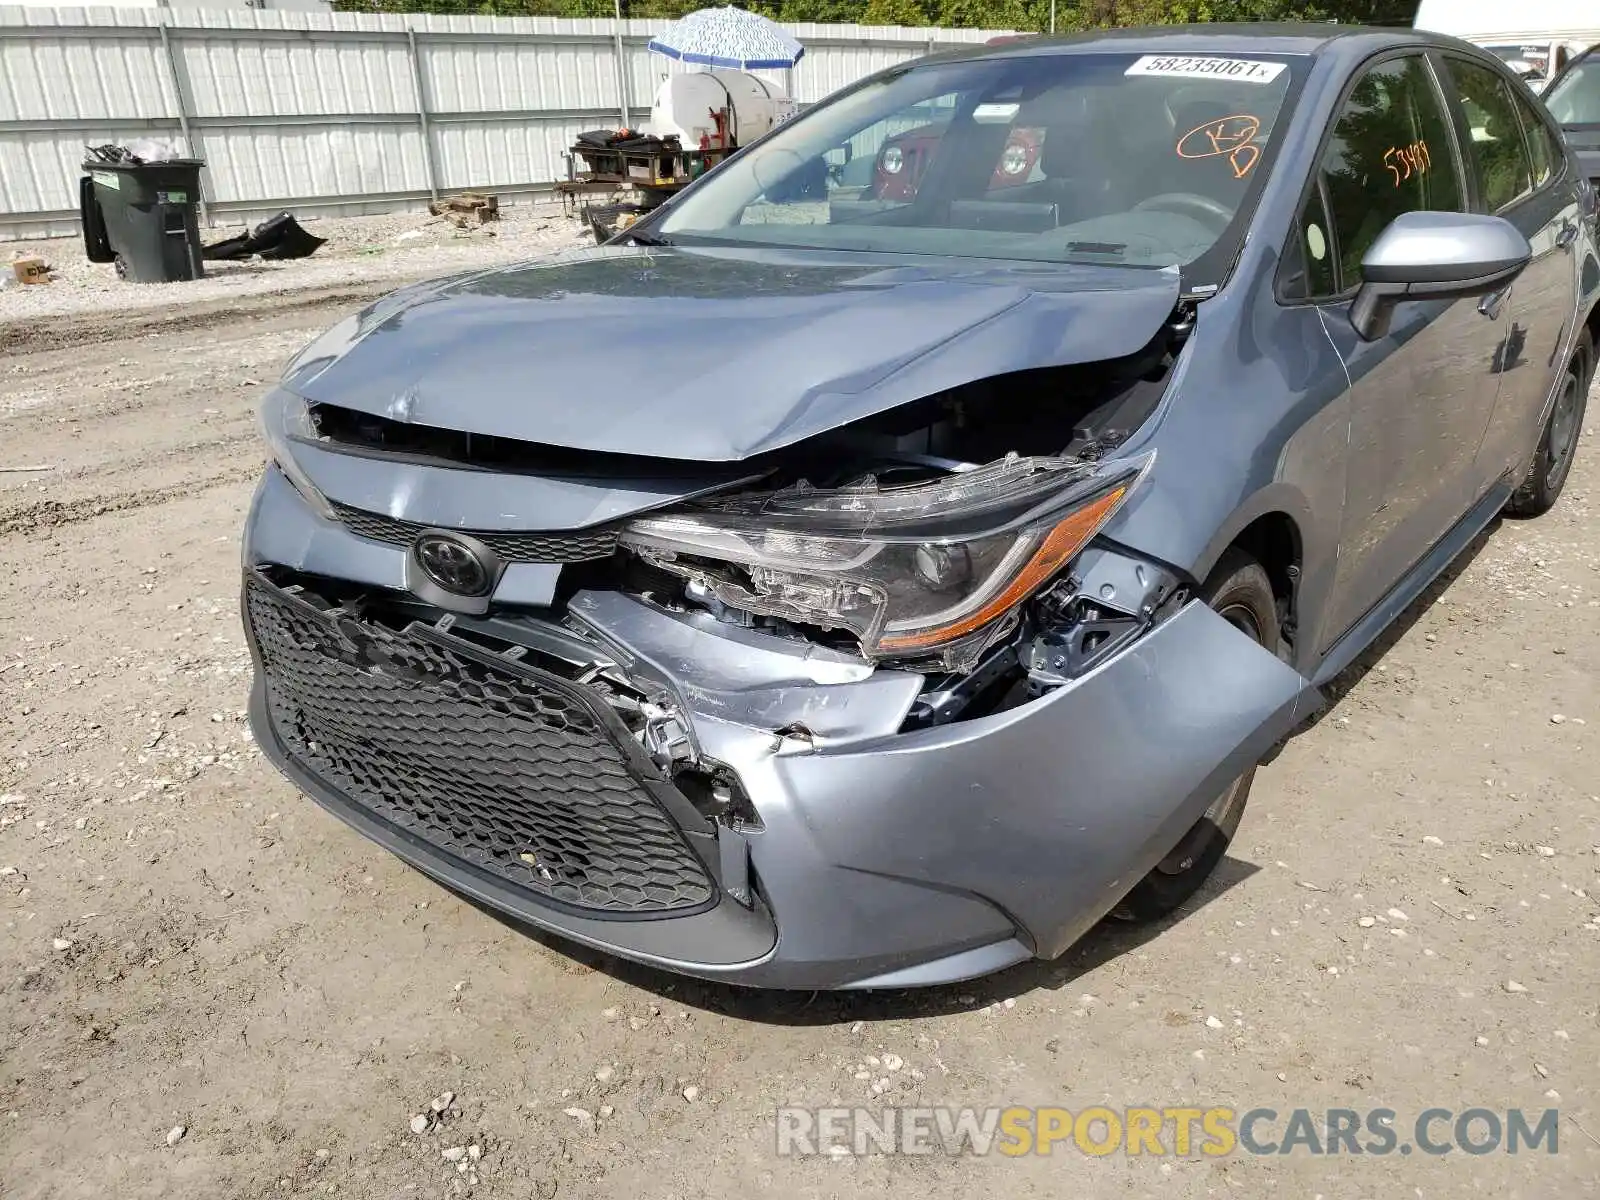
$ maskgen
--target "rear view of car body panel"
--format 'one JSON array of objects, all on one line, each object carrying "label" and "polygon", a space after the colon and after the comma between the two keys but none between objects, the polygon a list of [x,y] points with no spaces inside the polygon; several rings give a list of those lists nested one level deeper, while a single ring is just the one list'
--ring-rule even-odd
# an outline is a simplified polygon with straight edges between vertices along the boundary
[{"label": "rear view of car body panel", "polygon": [[[923,678],[799,642],[663,609],[616,592],[578,592],[565,625],[528,619],[492,626],[513,656],[455,646],[447,615],[424,613],[398,634],[481,659],[498,682],[488,690],[520,721],[513,695],[537,674],[517,661],[552,645],[627,680],[685,729],[691,765],[726,773],[748,804],[745,818],[685,819],[666,775],[651,780],[635,748],[622,748],[668,817],[680,825],[714,885],[711,900],[678,911],[597,913],[554,903],[414,823],[408,828],[328,776],[280,725],[285,711],[320,703],[315,690],[294,697],[252,628],[258,672],[251,719],[262,749],[305,791],[357,829],[454,889],[525,922],[618,955],[701,977],[772,987],[898,987],[940,983],[983,974],[1028,957],[1057,955],[1100,918],[1204,810],[1209,799],[1304,716],[1314,702],[1305,679],[1203,606],[1192,602],[1101,666],[1038,699],[988,717],[901,732]],[[362,579],[374,606],[402,598],[404,550],[375,544],[317,516],[275,471],[258,492],[246,545],[247,576],[291,567],[306,578]],[[427,663],[378,646],[345,657],[384,688],[437,688]],[[483,739],[430,750],[474,761],[500,756],[506,728],[494,727]],[[373,731],[390,756],[406,757],[405,743]],[[359,603],[344,627],[361,643]]]}]

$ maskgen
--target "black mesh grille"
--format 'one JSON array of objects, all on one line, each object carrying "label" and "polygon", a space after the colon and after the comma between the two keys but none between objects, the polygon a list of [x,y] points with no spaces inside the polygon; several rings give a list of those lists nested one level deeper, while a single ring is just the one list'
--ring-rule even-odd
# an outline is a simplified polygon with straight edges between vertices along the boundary
[{"label": "black mesh grille", "polygon": [[334,616],[252,574],[246,578],[246,609],[267,683],[268,709],[274,730],[292,758],[352,802],[457,858],[564,905],[622,916],[702,908],[714,901],[714,885],[682,831],[637,775],[605,721],[572,683],[531,667],[508,663],[421,626],[401,632],[342,613]]},{"label": "black mesh grille", "polygon": [[[487,546],[507,562],[572,563],[606,558],[615,551],[619,534],[615,528],[553,533],[496,532],[465,530],[460,531]],[[395,545],[409,545],[427,526],[336,503],[332,507],[341,523],[359,536]]]}]

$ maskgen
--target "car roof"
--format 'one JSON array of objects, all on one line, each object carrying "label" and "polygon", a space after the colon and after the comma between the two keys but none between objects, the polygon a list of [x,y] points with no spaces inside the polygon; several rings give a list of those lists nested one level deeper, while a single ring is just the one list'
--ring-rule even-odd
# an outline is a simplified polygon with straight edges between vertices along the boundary
[{"label": "car roof", "polygon": [[1040,36],[994,45],[979,44],[938,57],[976,59],[1076,54],[1110,51],[1179,54],[1186,53],[1241,53],[1315,55],[1337,44],[1365,55],[1392,46],[1430,45],[1459,48],[1465,44],[1453,37],[1410,28],[1389,28],[1309,22],[1274,23],[1213,23],[1102,30],[1063,36]]}]

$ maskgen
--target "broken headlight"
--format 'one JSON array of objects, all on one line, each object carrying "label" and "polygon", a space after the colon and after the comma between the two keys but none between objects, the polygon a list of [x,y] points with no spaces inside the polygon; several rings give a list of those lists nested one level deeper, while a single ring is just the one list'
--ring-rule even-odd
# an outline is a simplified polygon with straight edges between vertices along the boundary
[{"label": "broken headlight", "polygon": [[981,651],[997,624],[1076,556],[1125,500],[1146,462],[1090,463],[1075,459],[1010,457],[990,465],[916,485],[879,488],[873,480],[842,489],[797,488],[728,498],[632,521],[621,540],[658,565],[689,578],[735,609],[854,633],[868,657],[967,657]]},{"label": "broken headlight", "polygon": [[297,441],[316,442],[319,436],[307,401],[279,387],[269,392],[263,400],[260,411],[261,426],[273,460],[291,484],[313,510],[324,519],[333,519],[334,513],[327,501],[296,461],[293,443]]}]

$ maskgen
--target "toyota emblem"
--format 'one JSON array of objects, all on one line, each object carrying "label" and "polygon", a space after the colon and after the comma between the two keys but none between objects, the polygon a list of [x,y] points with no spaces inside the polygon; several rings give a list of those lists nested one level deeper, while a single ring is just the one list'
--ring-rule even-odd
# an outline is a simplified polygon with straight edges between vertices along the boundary
[{"label": "toyota emblem", "polygon": [[489,567],[476,551],[462,539],[440,533],[426,533],[418,537],[414,545],[414,553],[417,564],[430,581],[446,591],[458,595],[472,597],[486,595],[493,580]]}]

